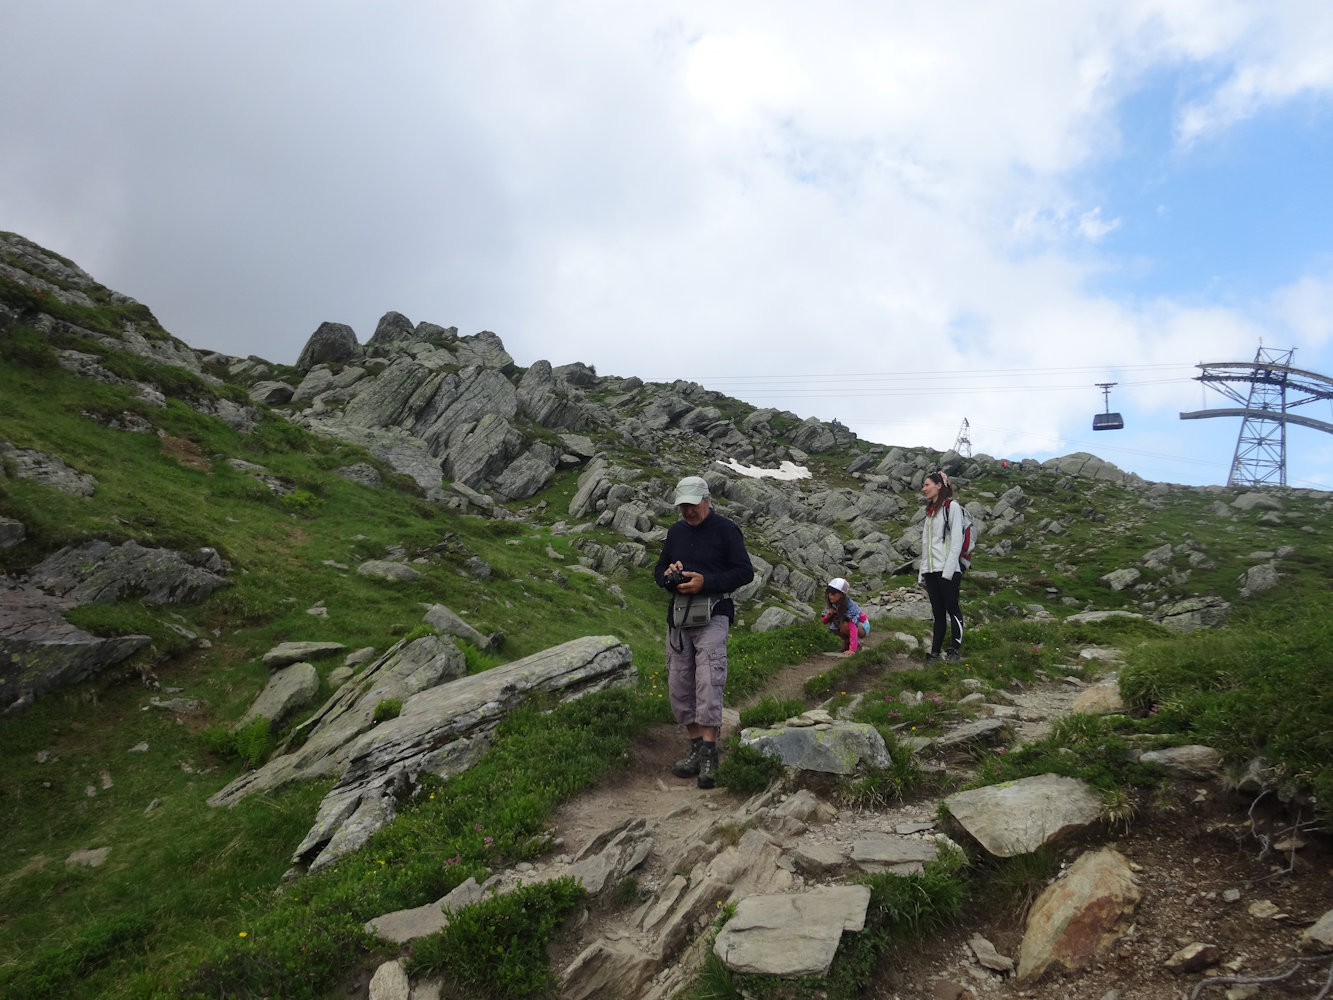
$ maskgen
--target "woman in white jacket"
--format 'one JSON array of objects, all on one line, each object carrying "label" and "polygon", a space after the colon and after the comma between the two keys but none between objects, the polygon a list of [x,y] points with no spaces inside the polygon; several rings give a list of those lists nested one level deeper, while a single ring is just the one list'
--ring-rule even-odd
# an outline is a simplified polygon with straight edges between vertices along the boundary
[{"label": "woman in white jacket", "polygon": [[951,644],[942,658],[951,662],[960,661],[963,626],[959,604],[959,595],[962,573],[960,558],[963,542],[962,517],[958,515],[956,505],[952,504],[953,491],[946,473],[937,470],[926,476],[922,489],[927,505],[922,525],[921,558],[918,581],[924,585],[930,600],[934,619],[931,650],[926,659],[927,663],[939,661],[947,624]]}]

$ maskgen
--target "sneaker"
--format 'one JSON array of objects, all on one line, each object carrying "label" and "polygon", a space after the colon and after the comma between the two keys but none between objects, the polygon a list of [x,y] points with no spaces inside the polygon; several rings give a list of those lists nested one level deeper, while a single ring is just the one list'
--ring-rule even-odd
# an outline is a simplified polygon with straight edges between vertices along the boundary
[{"label": "sneaker", "polygon": [[691,752],[685,757],[677,761],[672,767],[672,771],[675,776],[683,778],[693,777],[700,774],[701,764],[704,754],[702,739],[692,743]]},{"label": "sneaker", "polygon": [[944,657],[945,662],[959,662],[962,660],[960,651],[954,650],[950,650]]},{"label": "sneaker", "polygon": [[697,786],[702,789],[710,789],[714,787],[716,774],[718,767],[718,754],[715,744],[711,749],[706,748],[701,750],[700,761],[698,769]]}]

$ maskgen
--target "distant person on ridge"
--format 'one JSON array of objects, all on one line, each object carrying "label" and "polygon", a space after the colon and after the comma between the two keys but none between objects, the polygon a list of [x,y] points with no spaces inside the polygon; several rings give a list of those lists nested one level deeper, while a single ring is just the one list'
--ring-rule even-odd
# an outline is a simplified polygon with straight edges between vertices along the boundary
[{"label": "distant person on ridge", "polygon": [[675,720],[686,727],[691,740],[690,752],[672,767],[677,777],[697,777],[698,788],[714,788],[718,760],[717,743],[722,721],[722,702],[727,673],[727,638],[736,613],[729,592],[748,584],[755,574],[738,525],[712,510],[710,489],[704,478],[693,476],[679,480],[673,501],[682,518],[670,526],[653,574],[657,583],[672,594],[667,613],[666,662],[669,700]]},{"label": "distant person on ridge", "polygon": [[850,655],[858,651],[860,640],[868,635],[869,629],[868,617],[849,596],[850,585],[846,579],[838,577],[830,580],[826,588],[827,606],[820,619],[829,629],[842,637],[844,655]]},{"label": "distant person on ridge", "polygon": [[929,597],[933,615],[932,647],[926,658],[927,663],[939,661],[947,626],[951,644],[943,658],[951,663],[960,660],[963,625],[959,603],[962,568],[960,561],[963,545],[962,516],[949,517],[954,493],[947,474],[941,470],[927,474],[921,491],[927,502],[926,515],[922,523],[921,556],[918,582],[923,584]]}]

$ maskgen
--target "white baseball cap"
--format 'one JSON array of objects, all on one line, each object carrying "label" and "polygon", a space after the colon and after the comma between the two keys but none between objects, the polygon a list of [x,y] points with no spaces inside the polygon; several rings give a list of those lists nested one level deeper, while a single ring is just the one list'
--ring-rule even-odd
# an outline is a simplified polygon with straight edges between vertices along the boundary
[{"label": "white baseball cap", "polygon": [[692,476],[681,479],[677,484],[673,506],[684,504],[697,504],[710,494],[708,483],[702,477]]},{"label": "white baseball cap", "polygon": [[827,589],[836,590],[844,594],[849,594],[850,586],[847,580],[843,578],[833,578],[827,585]]}]

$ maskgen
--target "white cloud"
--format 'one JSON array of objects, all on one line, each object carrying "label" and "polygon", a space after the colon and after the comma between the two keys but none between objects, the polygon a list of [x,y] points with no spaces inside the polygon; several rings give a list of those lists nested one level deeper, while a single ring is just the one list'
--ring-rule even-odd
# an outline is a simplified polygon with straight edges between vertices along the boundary
[{"label": "white cloud", "polygon": [[[1314,346],[1330,342],[1327,263],[1258,304],[1228,302],[1213,288],[1144,300],[1097,291],[1099,277],[1136,267],[1108,256],[1123,215],[1112,194],[1081,183],[1122,154],[1121,103],[1156,75],[1180,77],[1179,135],[1194,140],[1296,95],[1328,96],[1333,6],[1217,0],[811,5],[787,0],[663,3],[319,5],[238,2],[206,9],[53,0],[27,6],[0,40],[6,141],[0,148],[0,219],[151,305],[174,332],[193,344],[291,362],[321,320],[350,322],[364,340],[383,311],[501,335],[519,362],[587,360],[604,372],[662,378],[790,377],[765,400],[754,383],[731,383],[740,398],[839,418],[860,432],[877,425],[890,443],[949,445],[966,414],[979,449],[1017,454],[1075,443],[1101,398],[1091,383],[1119,379],[1118,405],[1171,410],[1196,361],[1252,350],[1263,321],[1276,317]],[[1121,367],[1184,364],[1171,383]],[[904,384],[860,380],[872,373],[904,373]],[[1045,370],[1022,383],[1015,369]]]}]

